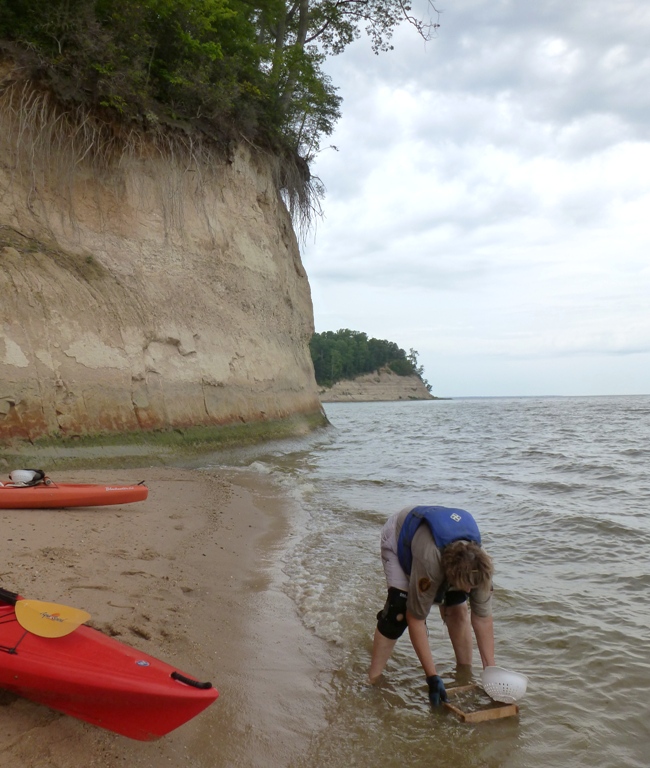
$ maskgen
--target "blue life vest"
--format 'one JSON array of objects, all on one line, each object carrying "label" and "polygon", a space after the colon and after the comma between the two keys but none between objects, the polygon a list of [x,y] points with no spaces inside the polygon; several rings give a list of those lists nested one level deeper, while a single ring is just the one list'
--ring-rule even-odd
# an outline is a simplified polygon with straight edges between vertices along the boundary
[{"label": "blue life vest", "polygon": [[412,564],[411,542],[416,531],[423,522],[427,523],[437,547],[441,548],[454,541],[461,539],[481,543],[481,537],[477,524],[471,514],[464,510],[439,506],[418,506],[411,510],[407,515],[401,528],[398,539],[397,552],[400,565],[407,575],[410,575]]}]

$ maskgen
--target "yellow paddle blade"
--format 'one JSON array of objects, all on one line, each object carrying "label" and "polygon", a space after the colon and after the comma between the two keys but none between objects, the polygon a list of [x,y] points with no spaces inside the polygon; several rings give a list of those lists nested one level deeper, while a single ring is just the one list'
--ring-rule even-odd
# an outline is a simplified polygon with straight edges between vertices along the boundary
[{"label": "yellow paddle blade", "polygon": [[75,630],[78,626],[91,618],[90,614],[80,609],[54,603],[32,600],[18,600],[15,605],[15,612],[18,623],[25,629],[33,634],[43,637],[54,638],[65,636]]}]

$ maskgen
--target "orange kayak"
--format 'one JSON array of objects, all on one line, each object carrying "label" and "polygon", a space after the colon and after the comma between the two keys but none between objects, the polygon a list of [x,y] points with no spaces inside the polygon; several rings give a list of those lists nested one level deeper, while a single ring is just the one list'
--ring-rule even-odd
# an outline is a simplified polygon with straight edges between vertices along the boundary
[{"label": "orange kayak", "polygon": [[0,509],[33,509],[96,506],[123,504],[145,500],[148,495],[148,487],[141,483],[134,485],[109,485],[56,483],[48,479],[45,483],[32,486],[22,487],[7,485],[0,486]]}]

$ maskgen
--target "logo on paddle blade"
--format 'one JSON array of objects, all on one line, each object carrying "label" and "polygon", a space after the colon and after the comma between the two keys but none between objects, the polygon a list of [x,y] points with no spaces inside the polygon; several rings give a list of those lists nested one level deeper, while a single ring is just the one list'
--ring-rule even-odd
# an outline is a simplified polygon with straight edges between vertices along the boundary
[{"label": "logo on paddle blade", "polygon": [[59,613],[52,613],[52,614],[45,612],[40,613],[41,618],[46,619],[57,622],[62,623],[66,620],[61,617]]}]

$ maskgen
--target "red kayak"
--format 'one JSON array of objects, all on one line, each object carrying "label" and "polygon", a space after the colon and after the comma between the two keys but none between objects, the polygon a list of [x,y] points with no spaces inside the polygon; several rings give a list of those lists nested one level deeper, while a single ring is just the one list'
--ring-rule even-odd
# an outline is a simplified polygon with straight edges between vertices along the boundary
[{"label": "red kayak", "polygon": [[145,500],[148,495],[148,488],[143,484],[127,485],[68,484],[54,482],[47,477],[43,483],[31,486],[15,486],[10,484],[0,485],[0,509],[31,509],[97,506],[123,504]]},{"label": "red kayak", "polygon": [[17,595],[0,589],[0,687],[92,724],[133,739],[148,741],[160,738],[197,715],[217,699],[218,693],[210,683],[204,683],[149,655],[117,641],[87,626],[79,626],[63,637],[44,637],[27,630],[18,622],[14,603],[22,599]]}]

